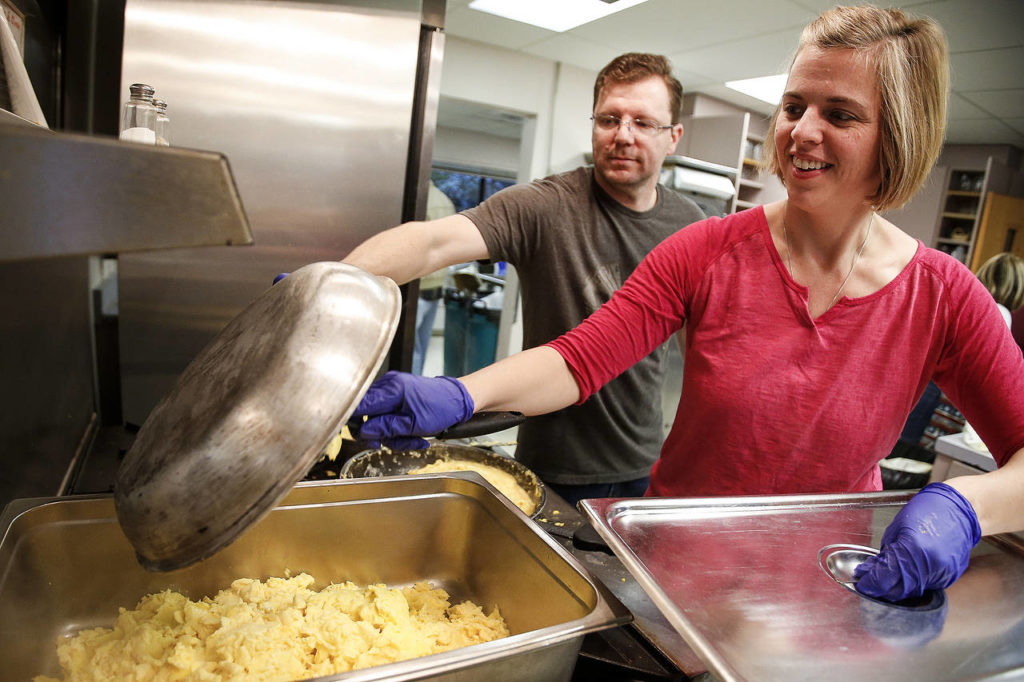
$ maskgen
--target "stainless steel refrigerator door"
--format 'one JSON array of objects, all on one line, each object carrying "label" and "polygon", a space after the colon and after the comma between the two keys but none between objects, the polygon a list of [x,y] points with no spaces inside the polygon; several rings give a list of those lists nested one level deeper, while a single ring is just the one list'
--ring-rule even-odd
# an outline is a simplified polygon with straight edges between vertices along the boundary
[{"label": "stainless steel refrigerator door", "polygon": [[253,247],[186,249],[120,257],[119,269],[121,378],[125,421],[140,425],[189,361],[238,312],[271,284],[274,275],[314,261],[337,260],[368,236],[400,222],[416,79],[421,12],[418,0],[401,0],[382,3],[296,2],[257,2],[249,0],[129,0],[126,8],[121,90],[136,82],[148,83],[168,105],[172,145],[222,152],[229,160],[256,241]]}]

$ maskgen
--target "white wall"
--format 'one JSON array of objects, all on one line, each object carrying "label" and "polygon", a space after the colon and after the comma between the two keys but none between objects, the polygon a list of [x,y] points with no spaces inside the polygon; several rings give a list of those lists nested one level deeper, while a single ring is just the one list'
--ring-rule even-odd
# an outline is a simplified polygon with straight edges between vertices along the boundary
[{"label": "white wall", "polygon": [[547,158],[549,173],[555,173],[570,170],[584,164],[584,154],[592,150],[592,125],[590,119],[593,109],[593,87],[597,72],[582,69],[560,63],[557,74],[552,120],[551,144]]},{"label": "white wall", "polygon": [[911,236],[922,241],[927,246],[932,246],[938,224],[938,216],[941,209],[942,196],[949,169],[943,165],[935,165],[922,187],[909,203],[898,209],[884,212],[882,216]]},{"label": "white wall", "polygon": [[533,119],[524,128],[523,145],[529,150],[519,162],[519,181],[527,181],[547,174],[551,134],[551,124],[556,88],[557,63],[553,61],[454,37],[447,36],[440,89],[441,95],[478,103],[522,114]]},{"label": "white wall", "polygon": [[519,169],[520,140],[461,129],[441,126],[437,128],[433,154],[433,160],[488,170],[502,171],[516,177]]}]

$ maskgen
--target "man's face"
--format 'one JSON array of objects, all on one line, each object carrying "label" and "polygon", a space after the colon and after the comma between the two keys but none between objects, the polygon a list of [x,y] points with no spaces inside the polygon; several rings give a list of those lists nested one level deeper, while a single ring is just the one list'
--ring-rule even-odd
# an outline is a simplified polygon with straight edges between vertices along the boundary
[{"label": "man's face", "polygon": [[[599,184],[613,195],[622,192],[633,194],[645,188],[653,189],[657,183],[664,158],[674,150],[682,132],[682,126],[678,123],[670,129],[662,129],[651,135],[644,135],[635,125],[631,128],[624,123],[614,130],[602,130],[595,126],[592,135],[593,155],[596,174]],[[670,97],[666,84],[659,77],[651,77],[632,83],[611,83],[604,86],[595,107],[594,116],[611,115],[630,122],[636,119],[645,119],[665,126],[671,123]]]}]

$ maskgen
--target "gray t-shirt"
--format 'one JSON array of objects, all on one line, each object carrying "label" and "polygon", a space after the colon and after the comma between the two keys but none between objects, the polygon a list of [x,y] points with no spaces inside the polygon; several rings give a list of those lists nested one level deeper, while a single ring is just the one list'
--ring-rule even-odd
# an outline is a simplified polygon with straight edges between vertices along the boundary
[{"label": "gray t-shirt", "polygon": [[[705,217],[695,203],[675,192],[659,185],[656,206],[642,213],[628,209],[609,197],[594,181],[592,167],[579,169],[503,190],[480,205],[463,212],[480,229],[492,261],[504,260],[516,266],[521,283],[524,321],[524,349],[542,345],[573,328],[610,298],[652,248],[677,230]],[[667,345],[663,346],[602,388],[585,403],[546,415],[531,417],[520,427],[516,457],[546,481],[562,484],[594,484],[631,480],[648,475],[663,442],[661,395]]]}]

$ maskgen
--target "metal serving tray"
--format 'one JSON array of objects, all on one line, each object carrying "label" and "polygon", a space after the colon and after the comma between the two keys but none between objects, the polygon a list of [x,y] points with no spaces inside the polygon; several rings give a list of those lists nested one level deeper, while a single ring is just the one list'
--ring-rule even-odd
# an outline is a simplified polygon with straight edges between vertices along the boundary
[{"label": "metal serving tray", "polygon": [[16,500],[0,516],[0,664],[3,679],[29,679],[36,674],[60,675],[55,645],[58,638],[88,627],[113,625],[119,607],[133,607],[143,595],[167,588],[177,589],[193,599],[210,596],[240,577],[260,578],[308,572],[322,585],[346,580],[404,586],[424,579],[444,588],[457,602],[468,598],[487,608],[497,604],[512,633],[509,638],[421,658],[327,677],[322,680],[569,680],[584,634],[629,622],[629,612],[582,568],[574,558],[474,472],[299,484],[270,512],[230,546],[208,559],[176,572],[154,573],[141,568],[116,519],[111,496]]},{"label": "metal serving tray", "polygon": [[721,682],[786,680],[1024,680],[1024,543],[1013,535],[985,537],[973,552],[969,569],[952,587],[900,607],[861,596],[848,583],[851,566],[843,560],[864,551],[855,546],[878,547],[883,530],[910,496],[906,492],[835,495],[668,499],[662,498],[584,500],[580,507],[665,616]]}]

